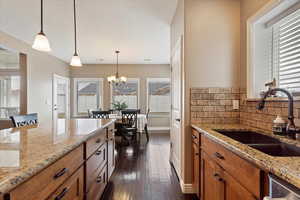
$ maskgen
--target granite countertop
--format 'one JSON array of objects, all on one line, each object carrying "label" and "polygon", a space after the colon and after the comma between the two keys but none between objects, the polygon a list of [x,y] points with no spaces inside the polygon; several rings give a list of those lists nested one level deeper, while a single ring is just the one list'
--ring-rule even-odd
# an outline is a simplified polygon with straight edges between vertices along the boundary
[{"label": "granite countertop", "polygon": [[103,129],[112,124],[116,120],[102,119],[73,119],[69,120],[63,119],[56,119],[49,123],[25,128],[17,128],[1,130],[0,133],[0,195],[10,191],[18,185],[25,181],[68,153],[83,143],[89,138],[93,136]]},{"label": "granite countertop", "polygon": [[245,125],[238,124],[226,125],[211,124],[211,125],[192,124],[192,127],[211,139],[216,142],[222,145],[226,148],[230,150],[249,161],[255,164],[261,168],[270,172],[292,184],[299,188],[300,188],[300,157],[277,157],[271,156],[257,150],[230,138],[223,135],[213,130],[215,129],[238,130],[258,131],[264,134],[269,135],[278,139],[284,142],[295,145],[300,147],[300,141],[292,140],[285,137],[275,135],[270,132],[265,131],[252,128]]}]

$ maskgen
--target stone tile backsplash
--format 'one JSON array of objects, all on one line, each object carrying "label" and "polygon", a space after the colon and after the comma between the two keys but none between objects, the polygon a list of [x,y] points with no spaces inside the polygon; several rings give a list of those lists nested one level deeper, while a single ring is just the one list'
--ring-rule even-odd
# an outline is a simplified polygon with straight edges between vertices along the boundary
[{"label": "stone tile backsplash", "polygon": [[240,93],[239,88],[191,88],[191,123],[200,123],[207,124],[216,123],[220,124],[233,123],[239,123],[240,116],[238,110],[233,110],[233,100],[240,100]]},{"label": "stone tile backsplash", "polygon": [[[220,124],[241,123],[249,126],[266,130],[272,130],[272,123],[276,116],[280,115],[287,120],[288,113],[287,109],[288,105],[287,101],[267,101],[264,110],[260,111],[256,109],[256,105],[258,104],[258,100],[246,100],[246,90],[237,88],[191,88],[191,123],[214,124],[218,123]],[[300,101],[294,101],[294,113],[296,120],[300,120]],[[233,100],[240,100],[240,110],[233,110]]]}]

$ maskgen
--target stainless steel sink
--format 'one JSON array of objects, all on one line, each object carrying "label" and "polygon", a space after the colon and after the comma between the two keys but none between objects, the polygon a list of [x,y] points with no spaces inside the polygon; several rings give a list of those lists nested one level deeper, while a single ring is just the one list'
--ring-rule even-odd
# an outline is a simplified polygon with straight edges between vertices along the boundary
[{"label": "stainless steel sink", "polygon": [[248,131],[239,131],[219,130],[215,130],[215,131],[233,139],[249,146],[262,152],[272,156],[282,157],[299,156],[300,156],[300,147],[293,145],[281,142],[280,140],[274,138],[260,133]]}]

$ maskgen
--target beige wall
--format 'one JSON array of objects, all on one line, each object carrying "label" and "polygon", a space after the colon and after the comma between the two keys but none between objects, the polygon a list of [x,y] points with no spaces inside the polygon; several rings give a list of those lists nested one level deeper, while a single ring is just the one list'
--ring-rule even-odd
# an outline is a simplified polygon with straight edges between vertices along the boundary
[{"label": "beige wall", "polygon": [[271,0],[241,0],[241,31],[240,29],[241,35],[241,82],[240,84],[241,88],[246,88],[247,84],[247,22],[248,18],[252,16],[254,14],[261,8],[269,2]]},{"label": "beige wall", "polygon": [[[140,96],[139,103],[141,111],[145,113],[147,108],[147,82],[146,84],[147,78],[170,78],[170,65],[166,64],[123,64],[119,66],[119,71],[120,75],[123,75],[129,78],[140,78]],[[103,95],[104,109],[110,109],[111,103],[111,99],[110,86],[106,78],[111,75],[115,74],[116,70],[116,66],[111,64],[100,64],[98,65],[85,65],[81,68],[71,67],[71,71],[70,74],[72,78],[103,78],[104,80]],[[169,126],[169,115],[162,115],[165,117],[159,118],[158,117],[159,121],[154,119],[150,121],[150,126]],[[73,100],[74,96],[71,100],[71,111],[74,107]],[[71,91],[73,91],[73,81],[71,81],[72,86],[71,87]],[[71,97],[73,93],[71,92]]]},{"label": "beige wall", "polygon": [[[190,89],[193,87],[239,87],[240,77],[240,0],[184,0],[183,6],[179,2],[179,7],[171,25],[171,41],[177,41],[180,31],[179,25],[184,21],[184,65],[185,77],[184,86],[185,84],[184,93],[185,108],[184,112],[184,123],[185,127],[183,135],[184,156],[183,161],[184,164],[182,176],[184,183],[192,183],[191,150],[190,123]],[[184,14],[182,17],[181,8],[184,6]]]},{"label": "beige wall", "polygon": [[48,54],[36,51],[32,49],[30,45],[19,40],[5,33],[0,31],[0,44],[8,48],[18,51],[27,55],[27,72],[28,76],[27,89],[28,94],[27,95],[27,109],[28,113],[38,112],[39,116],[39,120],[42,122],[50,122],[52,118],[52,78],[54,73],[63,76],[69,77],[69,65],[66,63]]}]

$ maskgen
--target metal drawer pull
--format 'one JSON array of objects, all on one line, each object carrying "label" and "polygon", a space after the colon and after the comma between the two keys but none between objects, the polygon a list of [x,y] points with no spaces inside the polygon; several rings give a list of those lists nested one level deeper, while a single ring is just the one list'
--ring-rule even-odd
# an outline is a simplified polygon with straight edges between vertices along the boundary
[{"label": "metal drawer pull", "polygon": [[99,137],[96,141],[96,143],[101,143],[101,139]]},{"label": "metal drawer pull", "polygon": [[220,153],[216,152],[214,153],[215,157],[216,157],[222,160],[224,160],[224,155],[223,157]]},{"label": "metal drawer pull", "polygon": [[102,151],[103,150],[100,150],[96,152],[96,155],[101,155]]},{"label": "metal drawer pull", "polygon": [[63,198],[67,193],[69,189],[67,187],[63,189],[61,193],[57,196],[56,195],[55,200],[59,200],[63,199]]},{"label": "metal drawer pull", "polygon": [[102,177],[100,176],[101,177],[97,177],[96,181],[97,183],[101,183],[102,181]]},{"label": "metal drawer pull", "polygon": [[67,172],[68,172],[68,168],[63,168],[62,170],[55,174],[53,178],[56,179],[62,176]]},{"label": "metal drawer pull", "polygon": [[214,176],[218,181],[223,182],[224,180],[225,179],[221,178],[219,174],[215,173]]}]

